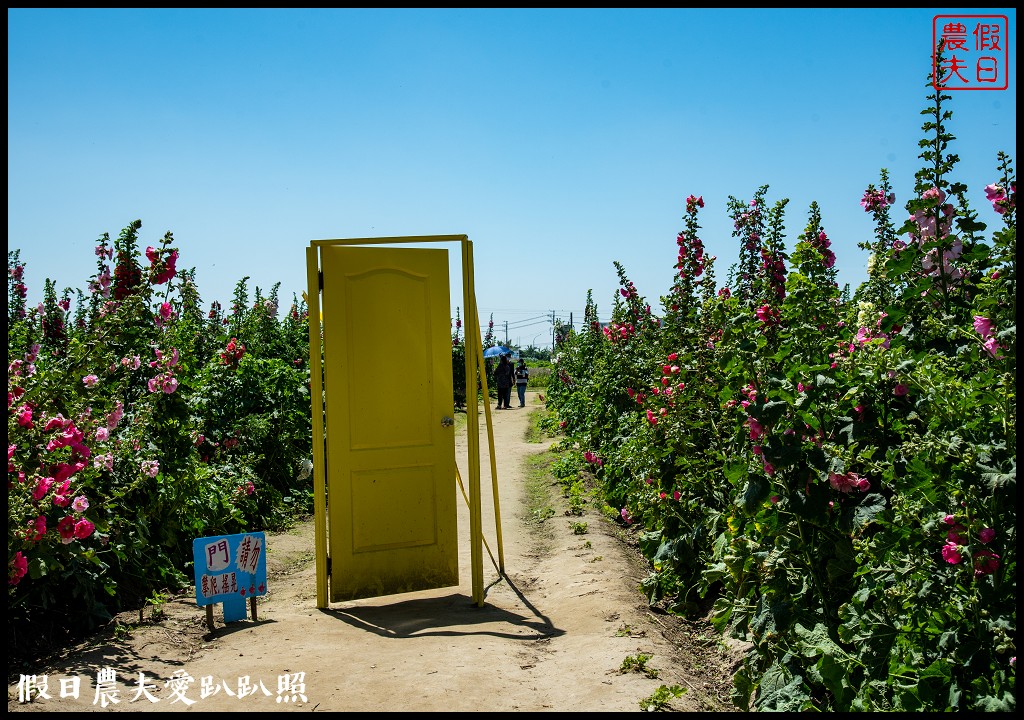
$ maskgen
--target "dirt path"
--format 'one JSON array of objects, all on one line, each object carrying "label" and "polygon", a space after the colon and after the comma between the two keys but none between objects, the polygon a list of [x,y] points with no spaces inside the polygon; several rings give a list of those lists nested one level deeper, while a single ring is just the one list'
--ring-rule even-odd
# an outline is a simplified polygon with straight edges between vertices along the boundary
[{"label": "dirt path", "polygon": [[[137,613],[123,613],[119,623],[32,671],[38,686],[45,677],[50,697],[19,704],[19,674],[9,678],[9,711],[259,711],[288,709],[310,711],[641,711],[640,702],[664,686],[678,685],[686,691],[665,708],[686,711],[728,711],[732,669],[737,659],[705,625],[651,613],[636,586],[645,572],[615,526],[592,510],[582,517],[565,517],[565,502],[554,485],[549,487],[555,515],[541,524],[530,520],[526,491],[530,459],[551,445],[525,442],[528,415],[540,407],[535,392],[528,395],[528,408],[492,412],[507,580],[501,578],[484,549],[485,606],[472,604],[468,509],[459,495],[460,583],[457,587],[332,604],[325,612],[316,608],[313,524],[305,521],[290,532],[268,536],[268,593],[259,605],[258,620],[223,625],[218,610],[216,631],[209,634],[192,595],[166,602],[154,621],[151,607],[141,625]],[[491,552],[497,557],[487,436],[481,431],[481,483],[484,488],[484,533]],[[117,705],[97,696],[99,672],[114,670]],[[457,435],[457,455],[461,476],[467,479],[465,426]],[[628,657],[639,659],[647,670],[619,671]],[[139,692],[139,673],[144,674],[155,702]],[[574,534],[569,520],[588,523],[586,534]],[[183,677],[177,695],[174,676]],[[72,684],[79,677],[77,700]]]}]

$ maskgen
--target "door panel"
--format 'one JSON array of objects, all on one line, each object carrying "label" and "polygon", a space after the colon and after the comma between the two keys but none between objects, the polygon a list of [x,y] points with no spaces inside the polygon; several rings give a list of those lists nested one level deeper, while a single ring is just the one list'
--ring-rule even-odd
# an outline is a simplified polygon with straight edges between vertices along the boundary
[{"label": "door panel", "polygon": [[457,585],[458,577],[454,443],[454,428],[441,420],[453,415],[447,250],[326,246],[322,248],[324,324],[324,384],[326,397],[327,479],[331,601],[336,601]]}]

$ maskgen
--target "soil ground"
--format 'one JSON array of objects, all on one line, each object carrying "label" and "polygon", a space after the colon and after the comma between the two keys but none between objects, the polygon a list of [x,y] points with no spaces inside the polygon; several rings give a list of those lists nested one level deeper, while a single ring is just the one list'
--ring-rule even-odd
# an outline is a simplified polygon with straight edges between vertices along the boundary
[{"label": "soil ground", "polygon": [[[700,712],[737,710],[729,701],[731,679],[743,649],[725,643],[705,621],[690,621],[652,611],[637,587],[647,569],[624,530],[591,507],[581,516],[569,516],[559,486],[544,475],[543,454],[553,441],[527,442],[529,414],[542,411],[542,399],[530,391],[526,408],[491,412],[498,482],[505,578],[499,572],[485,415],[481,409],[481,483],[483,491],[485,603],[479,608],[472,601],[468,508],[459,500],[460,586],[332,604],[327,610],[316,608],[313,521],[302,521],[288,532],[267,535],[268,593],[259,602],[257,618],[224,625],[218,609],[215,630],[210,633],[193,594],[182,594],[157,609],[124,613],[102,631],[31,669],[35,681],[51,697],[19,702],[19,673],[8,677],[8,711],[637,711],[664,686],[683,689],[657,709]],[[468,478],[465,422],[456,428],[457,460],[462,478]],[[114,672],[113,694],[99,695],[100,673]],[[541,522],[535,510],[546,503],[555,513]],[[138,691],[140,673],[144,676],[153,700]]]}]

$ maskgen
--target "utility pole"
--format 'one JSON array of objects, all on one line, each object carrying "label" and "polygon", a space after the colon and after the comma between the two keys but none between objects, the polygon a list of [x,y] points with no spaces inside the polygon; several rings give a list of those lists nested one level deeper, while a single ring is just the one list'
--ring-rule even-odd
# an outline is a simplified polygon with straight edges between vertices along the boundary
[{"label": "utility pole", "polygon": [[551,312],[552,335],[551,348],[552,352],[554,352],[555,346],[555,312],[553,309]]},{"label": "utility pole", "polygon": [[508,325],[508,321],[506,319],[505,324],[505,333],[506,347],[510,346],[509,345]]}]

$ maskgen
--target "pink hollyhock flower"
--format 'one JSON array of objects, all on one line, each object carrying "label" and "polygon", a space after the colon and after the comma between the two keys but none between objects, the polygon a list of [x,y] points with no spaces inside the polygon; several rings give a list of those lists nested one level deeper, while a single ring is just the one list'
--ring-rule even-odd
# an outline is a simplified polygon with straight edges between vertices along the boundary
[{"label": "pink hollyhock flower", "polygon": [[674,501],[679,501],[681,497],[681,493],[677,490],[675,491],[674,491],[672,496]]},{"label": "pink hollyhock flower", "polygon": [[109,430],[105,427],[100,427],[96,430],[95,437],[98,442],[103,442],[109,439]]},{"label": "pink hollyhock flower", "polygon": [[748,418],[749,432],[750,441],[757,441],[764,433],[763,427],[754,417]]},{"label": "pink hollyhock flower", "polygon": [[947,514],[942,521],[944,524],[951,525],[955,525],[957,522],[954,515],[950,514]]},{"label": "pink hollyhock flower", "polygon": [[620,511],[620,515],[623,521],[627,524],[632,524],[633,519],[627,508],[623,507]]},{"label": "pink hollyhock flower", "polygon": [[773,505],[778,503],[780,500],[779,496],[775,495],[770,496],[770,501]]},{"label": "pink hollyhock flower", "polygon": [[12,559],[9,568],[9,585],[14,586],[18,584],[23,577],[27,574],[28,568],[27,560],[24,556],[21,551],[17,551]]},{"label": "pink hollyhock flower", "polygon": [[909,388],[905,385],[899,382],[894,388],[893,392],[897,397],[901,397],[907,395]]},{"label": "pink hollyhock flower", "polygon": [[82,513],[89,508],[89,504],[88,499],[84,496],[77,496],[72,503],[72,507],[75,512]]},{"label": "pink hollyhock flower", "polygon": [[757,455],[761,455],[763,452],[763,450],[761,446],[753,446],[752,450],[753,454]]},{"label": "pink hollyhock flower", "polygon": [[988,527],[984,527],[978,534],[979,539],[983,544],[987,544],[991,542],[995,537],[995,530]]},{"label": "pink hollyhock flower", "polygon": [[672,353],[667,356],[667,360],[671,362],[676,360],[678,358],[678,354],[676,353]]},{"label": "pink hollyhock flower", "polygon": [[38,480],[32,495],[34,500],[38,501],[45,497],[55,482],[52,477],[38,478]]},{"label": "pink hollyhock flower", "polygon": [[162,319],[166,320],[170,318],[172,314],[172,308],[171,303],[165,302],[160,305],[159,311],[159,315]]},{"label": "pink hollyhock flower", "polygon": [[975,315],[973,319],[973,325],[975,330],[984,338],[990,337],[993,333],[993,322],[984,316]]},{"label": "pink hollyhock flower", "polygon": [[18,417],[17,421],[20,426],[31,430],[34,426],[32,419],[32,410],[28,405],[24,405],[18,412]]},{"label": "pink hollyhock flower", "polygon": [[150,477],[156,477],[159,473],[159,462],[155,460],[141,462],[141,471]]},{"label": "pink hollyhock flower", "polygon": [[828,477],[830,485],[839,492],[850,493],[856,490],[862,492],[866,492],[870,487],[870,481],[854,472],[848,472],[843,474],[833,473],[829,473]]},{"label": "pink hollyhock flower", "polygon": [[75,523],[72,516],[65,516],[58,521],[58,531],[60,535],[62,543],[65,544],[72,542],[75,536]]},{"label": "pink hollyhock flower", "polygon": [[86,387],[91,388],[95,386],[98,382],[98,378],[95,374],[91,374],[82,378],[83,383]]},{"label": "pink hollyhock flower", "polygon": [[1001,557],[985,547],[977,550],[973,552],[974,575],[977,577],[994,573],[999,565],[999,558]]},{"label": "pink hollyhock flower", "polygon": [[47,421],[43,429],[44,432],[49,432],[58,428],[63,429],[66,422],[62,415],[58,413],[55,417]]},{"label": "pink hollyhock flower", "polygon": [[162,389],[165,394],[169,394],[174,393],[178,386],[178,380],[174,376],[170,376],[165,378],[162,384]]},{"label": "pink hollyhock flower", "polygon": [[79,539],[84,539],[89,537],[93,532],[96,526],[91,522],[83,517],[75,523],[73,531],[75,537]]},{"label": "pink hollyhock flower", "polygon": [[955,565],[960,563],[962,560],[962,556],[956,543],[951,541],[947,541],[942,548],[941,553],[943,558],[947,563]]},{"label": "pink hollyhock flower", "polygon": [[646,414],[648,422],[652,425],[656,425],[658,423],[658,419],[656,415],[650,410],[646,410]]},{"label": "pink hollyhock flower", "polygon": [[764,461],[764,467],[765,473],[769,476],[774,476],[775,472],[774,466],[770,462]]},{"label": "pink hollyhock flower", "polygon": [[119,400],[114,410],[106,417],[106,423],[108,430],[112,430],[116,428],[123,416],[123,403]]},{"label": "pink hollyhock flower", "polygon": [[997,342],[995,337],[990,337],[984,342],[984,346],[991,356],[997,359],[1001,359],[1002,356],[998,354],[998,350],[1002,347]]},{"label": "pink hollyhock flower", "polygon": [[40,514],[35,520],[29,523],[29,529],[30,535],[27,539],[34,541],[38,541],[45,535],[47,527],[46,524],[46,518]]}]

